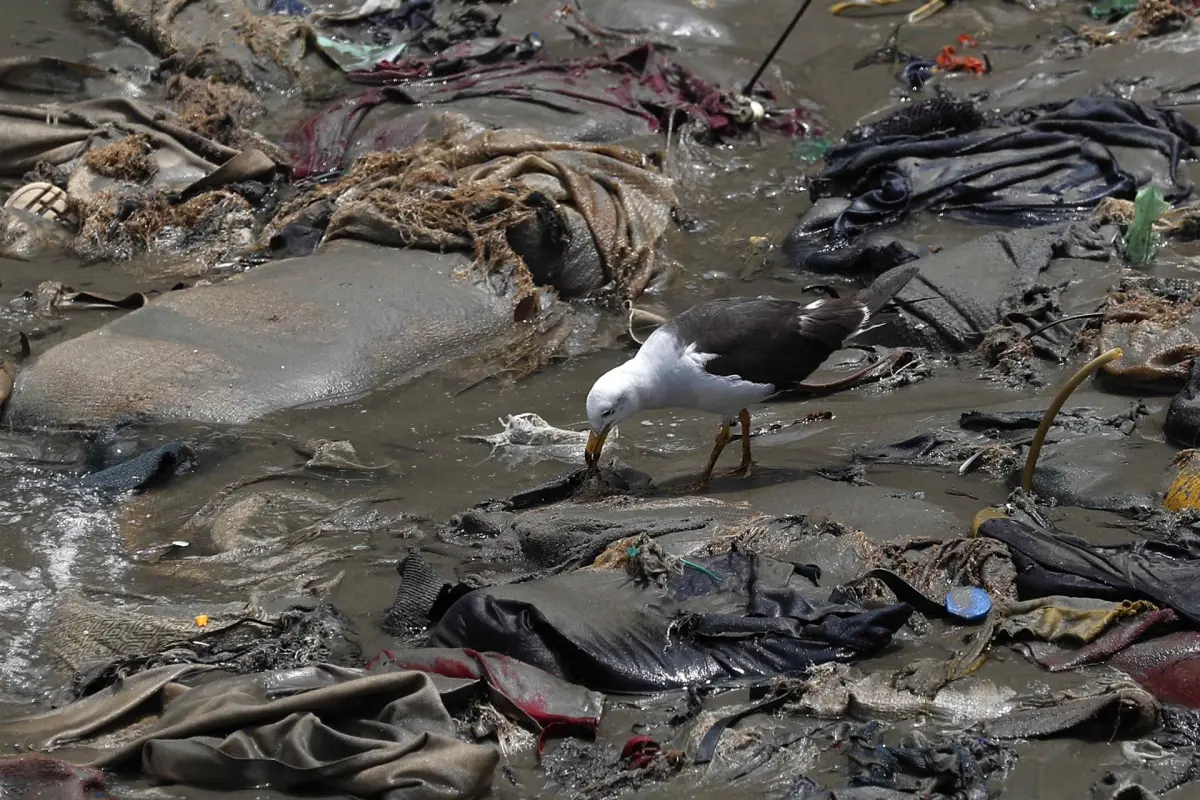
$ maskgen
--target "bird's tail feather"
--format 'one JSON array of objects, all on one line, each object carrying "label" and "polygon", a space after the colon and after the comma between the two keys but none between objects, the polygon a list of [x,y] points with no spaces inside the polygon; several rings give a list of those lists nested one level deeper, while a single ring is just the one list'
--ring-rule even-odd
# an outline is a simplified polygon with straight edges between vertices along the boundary
[{"label": "bird's tail feather", "polygon": [[890,270],[877,277],[871,284],[863,289],[854,298],[868,308],[868,315],[874,315],[903,289],[920,271],[916,265],[901,265]]}]

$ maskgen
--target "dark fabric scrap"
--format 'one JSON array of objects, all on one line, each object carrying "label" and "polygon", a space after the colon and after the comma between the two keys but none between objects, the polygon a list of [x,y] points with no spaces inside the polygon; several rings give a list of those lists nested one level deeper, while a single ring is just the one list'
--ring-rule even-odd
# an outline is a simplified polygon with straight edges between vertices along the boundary
[{"label": "dark fabric scrap", "polygon": [[1145,599],[1171,608],[1194,623],[1200,623],[1200,561],[1184,548],[1153,541],[1114,547],[1098,547],[1078,537],[1035,527],[1013,519],[991,519],[980,525],[978,535],[1002,541],[1012,549],[1017,570],[1016,587],[1021,599],[1060,595],[1117,600]]},{"label": "dark fabric scrap", "polygon": [[722,736],[727,729],[744,719],[756,714],[771,714],[783,707],[789,698],[789,694],[784,693],[751,705],[719,719],[706,731],[697,748],[693,763],[698,765],[710,763],[713,759]]},{"label": "dark fabric scrap", "polygon": [[435,614],[435,610],[450,588],[449,582],[439,576],[428,563],[417,548],[411,548],[408,554],[396,564],[400,581],[394,601],[385,614],[380,627],[395,637],[423,631],[431,621],[441,614]]},{"label": "dark fabric scrap", "polygon": [[211,619],[208,628],[198,629],[194,637],[149,654],[127,655],[90,665],[74,675],[72,692],[76,698],[90,695],[133,675],[167,665],[193,664],[214,666],[226,671],[242,674],[298,668],[317,663],[361,663],[362,652],[350,639],[347,622],[335,607],[327,603],[298,603],[284,610],[272,621],[245,618],[228,625],[215,625]]},{"label": "dark fabric scrap", "polygon": [[468,647],[505,654],[568,680],[600,691],[645,692],[754,677],[801,673],[816,664],[850,660],[882,650],[913,612],[909,605],[898,604],[875,610],[812,598],[814,585],[800,577],[792,564],[735,550],[693,561],[721,578],[718,584],[708,575],[692,568],[669,576],[665,589],[634,584],[623,571],[587,569],[524,583],[478,589],[457,600],[431,632],[430,644],[442,647]]},{"label": "dark fabric scrap", "polygon": [[172,442],[161,446],[112,467],[86,475],[79,481],[82,486],[106,492],[120,492],[148,488],[174,475],[190,461],[193,453],[186,444]]},{"label": "dark fabric scrap", "polygon": [[1013,760],[1013,756],[1004,745],[984,737],[965,735],[949,737],[943,741],[931,741],[918,732],[910,733],[897,745],[883,744],[884,727],[877,722],[869,722],[850,730],[845,740],[838,749],[849,761],[849,787],[828,789],[818,786],[811,778],[802,777],[794,783],[788,796],[791,800],[903,800],[914,797],[968,798],[974,800],[991,796],[987,778],[993,774],[1004,772]]},{"label": "dark fabric scrap", "polygon": [[360,670],[324,665],[232,677],[199,665],[167,666],[139,674],[87,698],[46,713],[0,723],[0,736],[21,738],[38,749],[82,741],[142,712],[157,713],[157,719],[114,748],[106,749],[89,766],[106,768],[139,763],[146,774],[160,780],[229,790],[256,788],[323,790],[389,800],[445,800],[483,796],[488,792],[499,754],[493,747],[459,742],[445,702],[456,702],[474,686],[410,671],[369,675]]},{"label": "dark fabric scrap", "polygon": [[[1128,153],[1156,164],[1154,182],[1172,204],[1189,196],[1193,188],[1179,179],[1179,161],[1197,158],[1193,147],[1200,144],[1200,131],[1177,112],[1157,109],[1117,97],[1090,96],[1023,109],[991,124],[962,113],[949,134],[945,100],[929,101],[901,111],[904,125],[893,123],[891,118],[846,135],[846,141],[825,151],[825,166],[810,188],[814,205],[788,237],[783,248],[795,267],[811,269],[860,268],[862,237],[925,211],[980,223],[1020,227],[1058,224],[1092,210],[1103,197],[1133,199],[1139,187]],[[932,119],[924,132],[913,118],[924,115]],[[874,242],[870,252],[878,252],[881,244]]]},{"label": "dark fabric scrap", "polygon": [[[903,345],[960,351],[975,349],[998,324],[1007,326],[1015,339],[1025,336],[1036,352],[1054,359],[1065,357],[1078,328],[1067,325],[1044,326],[1061,319],[1060,295],[1075,274],[1090,270],[1091,265],[1072,265],[1060,259],[1108,260],[1111,255],[1107,230],[1093,223],[1073,223],[1039,228],[986,233],[969,242],[922,257],[918,263],[921,272],[895,298],[900,318],[888,327]],[[851,250],[835,249],[830,255],[839,260]],[[841,262],[832,266],[840,270]]]}]

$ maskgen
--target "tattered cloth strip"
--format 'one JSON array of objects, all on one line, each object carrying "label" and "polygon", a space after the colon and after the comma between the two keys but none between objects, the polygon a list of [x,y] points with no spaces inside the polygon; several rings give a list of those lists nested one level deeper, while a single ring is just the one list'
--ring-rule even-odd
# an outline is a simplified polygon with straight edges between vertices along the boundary
[{"label": "tattered cloth strip", "polygon": [[1200,304],[1200,283],[1185,279],[1155,280],[1135,280],[1125,279],[1106,299],[1096,344],[1097,352],[1116,347],[1121,347],[1123,357],[1100,367],[1104,376],[1115,382],[1144,390],[1152,388],[1169,392],[1177,390],[1186,384],[1192,360],[1200,353],[1200,341],[1188,323]]},{"label": "tattered cloth strip", "polygon": [[256,788],[322,790],[387,800],[438,800],[480,797],[487,794],[500,753],[492,747],[459,741],[447,704],[457,705],[480,692],[480,682],[447,679],[410,671],[367,676],[363,671],[322,664],[298,669],[231,676],[197,665],[164,666],[137,675],[89,697],[42,714],[0,722],[0,739],[44,750],[77,742],[102,751],[88,766],[139,765],[147,775],[161,780],[230,790]]},{"label": "tattered cloth strip", "polygon": [[80,0],[81,12],[111,23],[123,33],[149,48],[166,60],[165,69],[198,77],[213,77],[227,84],[237,84],[270,96],[269,89],[279,93],[299,91],[309,96],[320,91],[331,69],[313,43],[314,30],[306,20],[284,15],[260,15],[253,13],[244,0]]},{"label": "tattered cloth strip", "polygon": [[333,209],[323,239],[353,238],[391,246],[472,251],[477,266],[492,270],[507,265],[516,266],[517,298],[524,299],[535,294],[529,268],[510,246],[506,231],[537,216],[533,196],[564,204],[578,212],[587,223],[607,279],[615,282],[622,297],[637,297],[652,278],[658,264],[658,246],[677,203],[671,180],[658,172],[644,155],[624,147],[546,140],[528,131],[504,130],[472,135],[457,133],[395,152],[369,154],[357,160],[339,181],[316,186],[284,206],[265,232],[267,240],[320,201],[330,200]]},{"label": "tattered cloth strip", "polygon": [[[626,114],[643,120],[651,131],[675,129],[691,118],[717,139],[749,131],[755,116],[747,100],[735,98],[669,59],[659,47],[644,45],[617,55],[567,61],[532,60],[514,63],[472,64],[467,60],[450,58],[408,59],[347,75],[354,82],[385,87],[347,98],[302,123],[292,134],[296,175],[325,172],[338,167],[364,119],[373,107],[387,103],[423,104],[450,103],[467,98],[492,97],[531,103],[574,115]],[[823,135],[826,125],[814,104],[807,103],[790,109],[769,111],[759,125],[794,138]]]}]

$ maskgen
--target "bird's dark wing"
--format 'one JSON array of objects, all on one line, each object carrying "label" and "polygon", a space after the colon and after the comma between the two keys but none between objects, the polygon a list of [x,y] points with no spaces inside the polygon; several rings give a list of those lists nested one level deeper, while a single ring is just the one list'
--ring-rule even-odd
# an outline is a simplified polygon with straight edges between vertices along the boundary
[{"label": "bird's dark wing", "polygon": [[793,301],[770,299],[730,298],[701,304],[683,313],[669,323],[670,333],[683,348],[693,344],[698,353],[715,355],[705,364],[705,370],[713,375],[734,376],[755,383],[772,385],[780,389],[801,381],[818,368],[828,356],[840,348],[845,339],[860,328],[868,316],[866,305],[850,298],[823,300],[814,309]]}]

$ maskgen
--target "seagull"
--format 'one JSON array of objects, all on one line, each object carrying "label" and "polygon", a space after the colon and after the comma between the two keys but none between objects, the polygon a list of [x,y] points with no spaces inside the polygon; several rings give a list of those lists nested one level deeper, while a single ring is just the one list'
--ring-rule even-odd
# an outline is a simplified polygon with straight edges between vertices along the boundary
[{"label": "seagull", "polygon": [[590,431],[584,454],[588,468],[597,466],[606,437],[616,424],[642,411],[669,408],[687,408],[720,415],[723,420],[706,467],[695,488],[705,489],[721,452],[732,437],[732,424],[741,422],[742,463],[729,474],[745,477],[752,467],[749,406],[763,401],[802,382],[847,341],[869,329],[864,326],[919,272],[916,266],[899,266],[883,274],[852,298],[826,298],[807,303],[769,298],[725,298],[698,304],[657,329],[647,338],[634,357],[598,378],[585,401]]}]

